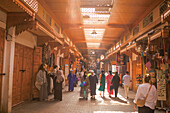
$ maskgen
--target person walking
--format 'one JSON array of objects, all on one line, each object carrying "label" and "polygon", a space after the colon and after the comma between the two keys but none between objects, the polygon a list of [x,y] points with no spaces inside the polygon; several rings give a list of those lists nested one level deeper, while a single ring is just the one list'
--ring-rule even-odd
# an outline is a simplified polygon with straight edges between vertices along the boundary
[{"label": "person walking", "polygon": [[80,78],[84,76],[84,72],[87,70],[84,68],[81,69]]},{"label": "person walking", "polygon": [[47,90],[49,96],[50,94],[50,84],[51,86],[50,76],[49,69],[50,67],[45,64],[45,69],[47,82]]},{"label": "person walking", "polygon": [[[48,69],[49,83],[51,84],[48,84],[49,92],[48,90],[49,94],[53,94],[53,77],[54,79],[53,70],[53,66],[49,67]],[[48,80],[47,81],[48,83]]]},{"label": "person walking", "polygon": [[137,106],[136,103],[139,98],[140,99],[145,100],[145,103],[143,107],[138,107],[138,113],[154,113],[155,105],[156,107],[157,97],[157,91],[155,86],[150,84],[151,80],[151,76],[148,74],[147,73],[144,77],[144,82],[146,83],[139,85],[139,86],[137,90],[137,91],[134,102],[135,104],[134,106],[135,110]]},{"label": "person walking", "polygon": [[112,91],[114,88],[115,92],[115,98],[117,98],[118,90],[120,82],[120,77],[118,76],[118,72],[115,72],[115,74],[112,79],[110,90]]},{"label": "person walking", "polygon": [[58,70],[58,65],[54,65],[53,67],[53,71],[51,73],[51,77],[53,80],[52,84],[51,85],[52,93],[54,93],[54,89],[56,89],[55,86],[56,80],[55,82],[56,73]]},{"label": "person walking", "polygon": [[125,97],[128,99],[129,98],[128,95],[130,84],[130,83],[132,80],[130,76],[128,70],[125,75],[123,77],[123,82],[125,93]]},{"label": "person walking", "polygon": [[73,71],[74,70],[71,70],[67,78],[69,82],[68,92],[69,91],[73,91],[74,89],[75,75]]},{"label": "person walking", "polygon": [[81,77],[81,81],[80,86],[81,88],[80,93],[80,97],[84,97],[82,98],[87,100],[88,98],[88,91],[90,87],[90,82],[88,76],[87,78],[87,74],[85,70],[84,75],[85,76]]},{"label": "person walking", "polygon": [[111,97],[112,94],[113,96],[113,90],[110,90],[110,87],[112,79],[113,76],[111,71],[109,71],[109,73],[106,78],[107,82],[107,92],[109,93],[109,97]]},{"label": "person walking", "polygon": [[40,101],[47,100],[48,100],[48,94],[47,87],[48,83],[47,85],[46,73],[45,68],[45,64],[41,64],[39,68],[39,70],[37,74],[36,79],[35,85],[39,91],[39,97]]},{"label": "person walking", "polygon": [[100,76],[99,75],[100,86],[98,90],[100,91],[100,95],[101,97],[101,92],[103,92],[103,98],[105,95],[104,96],[105,90],[105,74],[103,70],[102,69]]},{"label": "person walking", "polygon": [[62,84],[64,80],[64,78],[63,78],[61,70],[57,70],[55,74],[54,81],[54,87],[55,85],[54,90],[54,99],[57,100],[62,101]]},{"label": "person walking", "polygon": [[66,87],[65,86],[65,77],[63,73],[63,69],[61,65],[59,69],[61,73],[61,77],[62,76],[64,81],[62,83],[62,88]]},{"label": "person walking", "polygon": [[96,84],[98,83],[98,79],[96,75],[95,75],[93,70],[89,71],[91,72],[91,75],[89,77],[90,83],[90,87],[91,97],[92,95],[91,99],[94,100],[95,100],[96,90]]}]

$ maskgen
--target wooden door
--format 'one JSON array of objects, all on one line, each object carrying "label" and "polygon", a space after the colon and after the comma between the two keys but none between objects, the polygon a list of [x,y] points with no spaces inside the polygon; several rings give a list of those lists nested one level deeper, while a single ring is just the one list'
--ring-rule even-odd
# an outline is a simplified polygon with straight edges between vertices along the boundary
[{"label": "wooden door", "polygon": [[[4,37],[5,33],[5,30],[0,28],[0,73],[2,74],[3,70],[3,65],[4,57],[3,59],[4,55],[4,47],[5,35]],[[1,96],[2,90],[1,92],[2,88],[2,75],[1,75],[0,76],[0,102],[1,102]],[[1,103],[0,103],[0,104],[1,104]]]},{"label": "wooden door", "polygon": [[22,70],[21,72],[23,65],[22,67],[23,61],[23,50],[24,50],[22,45],[16,44],[15,47],[15,51],[14,62],[14,66],[13,79],[13,83],[12,98],[12,105],[15,105],[21,102],[22,101],[21,98],[22,93],[21,95],[22,87]]},{"label": "wooden door", "polygon": [[15,105],[24,101],[27,100],[31,99],[31,91],[32,75],[33,58],[33,49],[27,47],[23,45],[15,43],[15,49],[14,64],[13,81],[12,99],[12,105]]},{"label": "wooden door", "polygon": [[133,61],[132,64],[132,80],[133,90],[136,91],[137,91],[136,80],[136,73],[137,61]]},{"label": "wooden door", "polygon": [[23,72],[24,70],[22,77],[23,77],[22,80],[22,100],[29,100],[31,97],[31,91],[32,81],[32,77],[33,61],[33,49],[26,47],[24,47],[23,60]]},{"label": "wooden door", "polygon": [[38,98],[39,96],[39,94],[37,88],[35,86],[36,75],[37,75],[39,68],[42,63],[42,48],[40,47],[36,47],[34,51],[34,61],[33,66],[34,64],[33,73],[33,98]]}]

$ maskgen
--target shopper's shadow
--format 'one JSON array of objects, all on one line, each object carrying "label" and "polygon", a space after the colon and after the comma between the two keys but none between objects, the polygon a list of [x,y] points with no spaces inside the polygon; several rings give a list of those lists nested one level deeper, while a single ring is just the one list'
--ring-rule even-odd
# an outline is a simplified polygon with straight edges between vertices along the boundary
[{"label": "shopper's shadow", "polygon": [[105,97],[100,97],[105,101],[109,101],[111,100]]},{"label": "shopper's shadow", "polygon": [[109,97],[113,100],[116,101],[127,104],[128,102],[121,99],[117,97],[118,98],[113,97]]}]

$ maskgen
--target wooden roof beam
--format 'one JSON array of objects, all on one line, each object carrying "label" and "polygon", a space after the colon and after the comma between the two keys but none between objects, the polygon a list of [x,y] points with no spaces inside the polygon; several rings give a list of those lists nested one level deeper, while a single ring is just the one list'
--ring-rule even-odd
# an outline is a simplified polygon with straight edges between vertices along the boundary
[{"label": "wooden roof beam", "polygon": [[92,47],[88,47],[86,48],[77,48],[80,49],[89,49],[102,50],[107,50],[107,48],[98,48]]},{"label": "wooden roof beam", "polygon": [[97,40],[78,40],[74,42],[75,44],[78,43],[104,43],[111,44],[115,44],[115,43],[111,41],[107,41]]},{"label": "wooden roof beam", "polygon": [[121,39],[117,37],[116,37],[103,37],[102,40],[105,41],[117,41]]},{"label": "wooden roof beam", "polygon": [[86,29],[91,28],[120,28],[127,29],[128,27],[128,30],[131,26],[131,24],[114,24],[100,25],[90,25],[84,24],[86,25],[80,24],[63,24],[63,26],[62,26],[64,30],[69,29],[82,28],[88,28]]},{"label": "wooden roof beam", "polygon": [[112,8],[114,6],[111,5],[107,6],[103,6],[91,5],[82,5],[79,7],[84,8]]}]

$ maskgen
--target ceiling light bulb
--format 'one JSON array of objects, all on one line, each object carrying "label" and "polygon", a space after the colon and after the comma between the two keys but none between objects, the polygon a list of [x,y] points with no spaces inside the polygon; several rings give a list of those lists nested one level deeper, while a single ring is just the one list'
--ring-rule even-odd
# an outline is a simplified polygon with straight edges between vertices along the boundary
[{"label": "ceiling light bulb", "polygon": [[93,32],[91,34],[93,38],[95,38],[97,34],[97,33],[94,29]]}]

